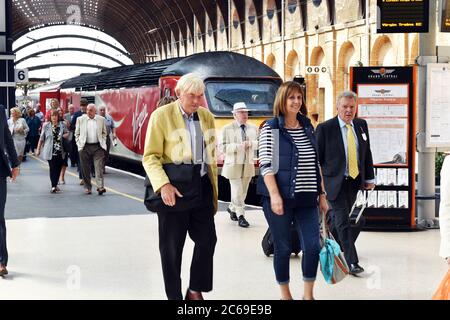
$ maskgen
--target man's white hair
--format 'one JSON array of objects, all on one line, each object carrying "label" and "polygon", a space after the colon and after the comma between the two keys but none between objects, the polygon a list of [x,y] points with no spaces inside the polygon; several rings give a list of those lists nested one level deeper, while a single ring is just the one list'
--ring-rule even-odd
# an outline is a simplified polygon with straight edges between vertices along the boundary
[{"label": "man's white hair", "polygon": [[178,81],[175,90],[178,91],[178,90],[183,93],[188,93],[197,94],[204,93],[205,89],[205,86],[202,79],[197,75],[192,73],[190,73],[181,77]]},{"label": "man's white hair", "polygon": [[352,91],[342,91],[338,96],[336,100],[336,104],[337,108],[339,106],[342,99],[345,98],[354,99],[356,103],[358,99],[358,98],[356,93]]}]

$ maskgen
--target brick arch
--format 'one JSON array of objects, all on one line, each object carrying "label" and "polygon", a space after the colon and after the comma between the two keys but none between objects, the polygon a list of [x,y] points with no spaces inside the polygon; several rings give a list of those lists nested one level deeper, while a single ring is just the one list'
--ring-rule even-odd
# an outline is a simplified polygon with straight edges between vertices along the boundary
[{"label": "brick arch", "polygon": [[273,69],[274,70],[276,70],[276,59],[274,54],[272,53],[270,53],[267,57],[266,61],[266,65]]},{"label": "brick arch", "polygon": [[348,80],[348,76],[349,70],[351,66],[350,63],[352,58],[355,53],[355,49],[353,43],[350,41],[345,41],[341,46],[338,56],[338,64],[336,72],[336,92],[339,93],[347,88],[346,83]]},{"label": "brick arch", "polygon": [[285,67],[285,80],[292,80],[294,76],[298,73],[299,59],[299,57],[296,51],[297,50],[291,50],[288,55],[286,60]]},{"label": "brick arch", "polygon": [[381,65],[383,64],[383,60],[386,55],[386,51],[392,50],[392,43],[389,37],[385,35],[384,35],[377,38],[374,44],[371,52],[370,65],[372,66],[376,66]]},{"label": "brick arch", "polygon": [[[320,106],[318,101],[319,91],[319,75],[306,75],[307,87],[307,104],[309,113],[312,117],[314,122],[319,121],[323,117],[319,116],[324,113],[323,106]],[[309,61],[310,61],[309,65],[314,66],[318,66],[324,61],[325,57],[325,53],[322,47],[318,46],[313,49]]]},{"label": "brick arch", "polygon": [[410,50],[409,64],[413,64],[415,63],[415,59],[419,56],[419,36],[417,33],[414,37]]}]

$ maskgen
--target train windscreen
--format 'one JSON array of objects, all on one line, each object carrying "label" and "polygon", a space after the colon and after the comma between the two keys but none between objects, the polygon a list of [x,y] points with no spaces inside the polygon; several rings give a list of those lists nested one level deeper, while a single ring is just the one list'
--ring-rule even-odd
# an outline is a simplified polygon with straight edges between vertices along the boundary
[{"label": "train windscreen", "polygon": [[273,106],[277,90],[279,86],[275,83],[267,81],[249,82],[228,82],[212,81],[206,83],[206,96],[209,108],[212,113],[217,116],[230,116],[233,109],[233,105],[238,102],[246,102],[247,108],[251,110],[250,116],[271,116],[273,113]]}]

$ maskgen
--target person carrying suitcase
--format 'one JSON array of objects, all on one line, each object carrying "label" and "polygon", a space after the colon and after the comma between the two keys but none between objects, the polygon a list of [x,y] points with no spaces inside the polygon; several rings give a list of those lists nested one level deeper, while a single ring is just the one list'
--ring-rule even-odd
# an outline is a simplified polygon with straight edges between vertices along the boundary
[{"label": "person carrying suitcase", "polygon": [[350,91],[344,91],[337,97],[337,110],[338,116],[318,125],[316,132],[319,154],[319,159],[323,175],[325,187],[328,193],[327,198],[331,207],[331,212],[333,223],[333,228],[336,228],[339,243],[350,269],[350,274],[355,275],[365,271],[360,265],[352,233],[349,216],[350,211],[360,189],[365,189],[369,190],[375,187],[375,179],[373,167],[373,160],[370,145],[368,126],[365,120],[356,118],[357,95]]}]

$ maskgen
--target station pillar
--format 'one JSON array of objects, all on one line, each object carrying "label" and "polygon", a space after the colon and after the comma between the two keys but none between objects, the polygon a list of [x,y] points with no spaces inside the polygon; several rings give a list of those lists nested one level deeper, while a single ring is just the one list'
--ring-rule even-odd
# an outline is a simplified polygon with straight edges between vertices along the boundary
[{"label": "station pillar", "polygon": [[0,105],[2,105],[8,110],[15,106],[15,79],[14,64],[15,56],[12,51],[12,0],[0,0]]}]

